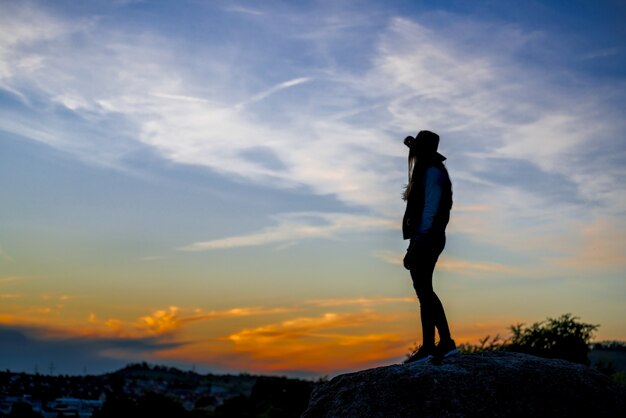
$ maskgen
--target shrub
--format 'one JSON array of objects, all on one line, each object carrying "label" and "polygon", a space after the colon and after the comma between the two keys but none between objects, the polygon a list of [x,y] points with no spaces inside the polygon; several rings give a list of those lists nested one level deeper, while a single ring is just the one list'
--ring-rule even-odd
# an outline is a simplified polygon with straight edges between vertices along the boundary
[{"label": "shrub", "polygon": [[506,346],[507,340],[501,340],[499,334],[490,340],[491,337],[489,335],[484,338],[480,340],[478,345],[466,343],[458,346],[459,352],[466,354],[470,354],[481,353],[487,351],[492,351],[503,350]]},{"label": "shrub", "polygon": [[549,318],[545,321],[533,324],[527,328],[520,324],[510,327],[513,334],[505,349],[509,351],[525,353],[542,357],[562,359],[583,364],[589,365],[588,353],[590,350],[589,345],[594,332],[600,326],[578,322],[578,318],[566,313],[558,318]]},{"label": "shrub", "polygon": [[[469,354],[500,350],[524,353],[549,358],[562,359],[578,363],[589,365],[588,354],[590,350],[589,345],[593,334],[599,326],[580,322],[577,318],[568,313],[556,318],[550,318],[526,327],[522,323],[510,327],[512,336],[505,340],[501,340],[499,334],[492,338],[488,336],[478,342],[480,344],[462,344],[458,347],[460,352]],[[416,343],[407,356],[408,358],[418,347]]]}]

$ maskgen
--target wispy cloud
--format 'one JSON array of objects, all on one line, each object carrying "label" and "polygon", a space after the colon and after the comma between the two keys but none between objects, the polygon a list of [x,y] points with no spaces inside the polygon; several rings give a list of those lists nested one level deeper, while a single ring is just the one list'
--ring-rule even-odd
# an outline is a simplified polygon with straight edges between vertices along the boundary
[{"label": "wispy cloud", "polygon": [[329,307],[352,306],[370,307],[370,306],[383,304],[410,303],[415,303],[415,297],[380,297],[360,297],[336,299],[319,299],[307,301],[306,304],[322,307]]},{"label": "wispy cloud", "polygon": [[[483,262],[470,260],[460,259],[446,255],[441,257],[437,264],[437,268],[444,271],[469,276],[484,275],[485,273],[516,274],[522,272],[519,268],[502,264],[490,262]],[[389,263],[396,265],[402,265],[403,261],[404,253],[400,253],[385,251],[379,251],[374,255]]]},{"label": "wispy cloud", "polygon": [[274,217],[279,222],[277,226],[267,228],[262,231],[250,234],[190,244],[180,249],[187,251],[196,251],[233,248],[290,242],[304,239],[321,238],[333,238],[340,233],[369,230],[381,228],[385,229],[395,227],[390,221],[379,218],[338,213],[324,213],[305,212],[284,214]]},{"label": "wispy cloud", "polygon": [[[405,171],[399,158],[404,152],[398,138],[416,127],[429,127],[443,133],[442,149],[452,151],[451,170],[458,183],[456,199],[464,207],[482,207],[488,202],[502,216],[501,223],[510,223],[515,213],[510,209],[525,210],[525,202],[513,201],[493,192],[494,160],[511,159],[526,161],[546,176],[562,176],[575,187],[575,193],[586,200],[605,201],[607,210],[617,211],[624,200],[623,190],[610,187],[625,177],[619,168],[623,155],[609,165],[602,163],[609,157],[586,152],[590,140],[596,147],[606,145],[623,124],[601,99],[602,88],[591,85],[561,86],[539,69],[521,62],[515,55],[524,48],[537,48],[543,34],[524,31],[518,27],[463,21],[453,15],[439,15],[450,23],[445,32],[418,22],[394,17],[373,39],[370,63],[357,71],[334,64],[306,71],[314,76],[296,75],[266,86],[260,93],[240,90],[218,63],[202,69],[213,88],[198,88],[197,78],[183,67],[189,57],[178,54],[173,43],[156,33],[123,35],[136,39],[132,44],[120,43],[120,32],[88,18],[76,24],[59,16],[54,17],[32,7],[23,7],[13,14],[11,27],[30,28],[13,31],[3,42],[3,88],[55,103],[89,121],[100,137],[91,142],[60,125],[63,133],[35,123],[4,124],[4,128],[76,153],[84,158],[120,164],[124,154],[136,148],[137,141],[149,146],[171,161],[208,167],[233,179],[242,179],[281,188],[307,187],[314,194],[331,195],[353,207],[362,207],[387,220],[402,209],[398,191]],[[279,165],[269,166],[260,158],[250,158],[249,150],[260,145]],[[280,241],[283,231],[269,228],[251,241]],[[117,122],[116,141],[109,141],[101,120]],[[299,42],[324,42],[323,34],[303,40],[294,29],[284,35]],[[275,97],[280,91],[298,87],[296,102]],[[206,247],[239,245],[236,240],[206,241]],[[334,26],[356,30],[362,20],[354,19],[346,26],[335,18]],[[565,205],[547,194],[536,194],[544,204]],[[271,117],[262,104],[271,97],[274,111]],[[34,63],[22,69],[15,56]],[[100,80],[98,84],[88,82],[93,76]],[[519,187],[511,180],[507,189]],[[486,41],[490,48],[477,47]],[[245,12],[239,6],[230,11]]]},{"label": "wispy cloud", "polygon": [[487,273],[498,273],[503,274],[519,273],[521,269],[497,263],[487,262],[476,262],[474,261],[457,259],[449,257],[443,257],[438,264],[438,265],[442,270],[467,275],[475,275]]},{"label": "wispy cloud", "polygon": [[19,282],[27,280],[30,280],[34,278],[33,276],[7,276],[3,277],[0,277],[0,284]]},{"label": "wispy cloud", "polygon": [[386,250],[382,250],[374,253],[373,256],[377,257],[390,264],[397,265],[403,265],[403,260],[404,254],[399,252],[394,252]]},{"label": "wispy cloud", "polygon": [[[518,56],[526,51],[540,48],[546,33],[529,32],[520,27],[462,20],[454,15],[442,14],[438,28],[418,20],[391,17],[370,36],[369,57],[358,70],[321,59],[322,66],[295,66],[270,82],[259,80],[243,88],[235,76],[247,76],[257,63],[247,61],[238,67],[228,60],[208,60],[199,75],[188,69],[192,58],[172,40],[150,29],[139,34],[88,18],[76,23],[33,7],[15,8],[11,26],[49,28],[17,31],[2,42],[1,54],[6,57],[2,88],[17,92],[31,102],[50,103],[52,107],[31,106],[35,116],[3,117],[2,128],[65,150],[94,163],[124,166],[124,156],[146,145],[171,162],[208,168],[233,180],[334,198],[345,206],[346,213],[312,215],[288,214],[275,216],[272,225],[250,234],[199,241],[182,247],[186,251],[266,245],[289,245],[302,239],[336,237],[344,231],[392,226],[403,209],[399,194],[406,176],[401,139],[409,128],[427,127],[442,133],[442,153],[447,154],[454,185],[455,206],[450,232],[465,234],[475,240],[507,246],[532,238],[548,224],[569,228],[562,219],[576,219],[581,227],[597,218],[619,217],[626,202],[624,189],[626,154],[612,142],[625,128],[623,120],[605,97],[606,87],[568,74],[571,83],[560,82]],[[324,45],[313,53],[334,54],[333,34],[300,37],[295,26],[286,25],[284,37],[297,45]],[[72,124],[46,123],[50,110],[61,107],[88,123],[78,128]],[[345,33],[356,33],[366,20],[339,21],[349,15],[338,14],[330,24]],[[209,40],[202,52],[221,56],[225,53]],[[610,93],[616,102],[624,93],[619,87]],[[32,64],[21,68],[16,56],[24,57]],[[540,253],[542,249],[528,247],[519,251]],[[356,209],[368,216],[346,215]]]},{"label": "wispy cloud", "polygon": [[304,77],[300,77],[280,83],[277,85],[269,88],[264,91],[254,95],[243,102],[236,105],[235,108],[239,110],[252,103],[260,101],[278,92],[310,81],[310,78]]},{"label": "wispy cloud", "polygon": [[[325,69],[327,76],[314,78],[299,76],[267,87],[262,93],[202,95],[179,64],[188,58],[177,56],[173,44],[153,33],[137,38],[132,46],[119,43],[119,36],[100,23],[86,20],[77,25],[60,17],[52,17],[31,7],[13,15],[11,26],[34,29],[13,31],[4,41],[4,86],[28,95],[42,96],[94,122],[107,115],[125,118],[133,127],[134,139],[152,147],[168,159],[185,164],[205,165],[221,173],[281,187],[309,186],[314,193],[331,194],[350,204],[364,205],[379,213],[388,214],[388,201],[397,200],[398,183],[403,175],[396,159],[404,150],[388,132],[406,133],[407,127],[428,126],[445,134],[442,147],[455,150],[454,170],[472,172],[475,164],[485,164],[489,158],[524,159],[550,174],[566,175],[587,198],[600,198],[609,191],[588,176],[599,171],[583,150],[590,139],[610,138],[620,125],[596,95],[589,98],[587,89],[570,90],[561,96],[560,87],[538,69],[521,65],[516,56],[517,49],[535,45],[541,35],[525,33],[518,28],[489,26],[489,32],[499,34],[483,40],[495,49],[476,48],[484,27],[458,23],[452,14],[446,33],[407,19],[393,18],[374,46],[371,66],[357,74],[335,66]],[[289,110],[290,102],[280,100],[271,104],[291,117],[278,127],[270,119],[261,123],[255,114],[261,110],[248,107],[285,89],[310,84],[297,95],[308,104],[298,109],[307,113],[306,119]],[[343,102],[339,112],[349,111],[358,100],[381,110],[370,121],[329,120],[328,105]],[[91,144],[70,135],[61,143],[21,130],[23,134],[78,152],[82,149],[102,153],[101,142]],[[271,169],[248,158],[244,151],[262,143],[282,164],[281,169]],[[26,46],[30,45],[31,54],[21,55],[40,64],[17,71],[21,64],[12,58]],[[109,161],[133,146],[117,141],[117,151],[107,150]],[[213,82],[234,88],[215,65]],[[86,84],[85,71],[97,71],[98,85]],[[605,167],[606,184],[623,176]],[[36,48],[45,39],[57,53],[50,54]],[[483,205],[461,193],[466,205]],[[333,98],[324,93],[322,87],[335,86]],[[578,166],[578,174],[567,171],[566,167]],[[68,63],[85,62],[84,66],[70,67]],[[35,21],[37,25],[21,25],[24,20]],[[474,171],[473,176],[485,177],[489,174]],[[584,97],[588,100],[576,100],[571,97]],[[318,38],[307,42],[323,42]]]},{"label": "wispy cloud", "polygon": [[[177,56],[174,45],[157,34],[124,34],[135,39],[132,45],[122,42],[118,32],[97,22],[90,25],[85,22],[79,31],[60,30],[51,34],[46,49],[38,48],[37,37],[30,50],[38,51],[42,65],[24,71],[7,74],[5,85],[28,96],[44,100],[65,108],[89,122],[90,140],[63,125],[24,123],[12,124],[5,122],[2,128],[71,152],[88,161],[120,165],[125,153],[134,150],[138,141],[151,147],[164,157],[178,163],[205,166],[230,177],[278,187],[308,187],[315,194],[331,194],[348,203],[370,206],[380,192],[387,193],[386,180],[392,176],[375,168],[391,167],[387,158],[381,159],[376,153],[388,143],[384,135],[331,121],[323,108],[332,103],[319,102],[320,109],[308,109],[285,100],[273,101],[274,114],[264,122],[258,119],[259,104],[283,90],[308,85],[299,95],[309,104],[313,98],[305,98],[313,91],[320,91],[316,79],[299,75],[265,87],[260,93],[240,91],[240,79],[234,84],[217,59],[213,67],[203,69],[205,78],[210,81],[216,94],[207,94],[180,64],[190,58]],[[260,145],[282,163],[280,168],[270,168],[259,160],[251,159],[248,150]],[[62,29],[76,27],[75,22],[41,14],[40,19]],[[116,124],[120,129],[109,139],[103,121]],[[7,45],[10,55],[25,53],[18,42]],[[87,82],[93,77],[99,78],[97,84]],[[283,119],[286,123],[274,124],[276,118]],[[369,182],[369,189],[361,187],[364,182]],[[297,116],[306,111],[311,117]],[[8,60],[8,65],[15,67],[15,63]]]},{"label": "wispy cloud", "polygon": [[184,322],[190,322],[208,320],[243,317],[250,316],[259,316],[283,314],[295,311],[295,308],[285,307],[239,307],[223,310],[209,311],[205,311],[201,309],[194,309],[192,314],[183,319]]},{"label": "wispy cloud", "polygon": [[241,6],[235,5],[231,5],[233,6],[224,7],[226,8],[222,9],[228,12],[246,14],[246,15],[261,16],[265,15],[266,13],[262,11],[248,7]]}]

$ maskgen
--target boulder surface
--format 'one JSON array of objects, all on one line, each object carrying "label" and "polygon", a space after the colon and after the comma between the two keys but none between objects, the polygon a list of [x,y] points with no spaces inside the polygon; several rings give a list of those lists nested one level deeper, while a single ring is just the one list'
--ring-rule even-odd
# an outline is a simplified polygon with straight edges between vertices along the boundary
[{"label": "boulder surface", "polygon": [[314,390],[308,407],[302,416],[306,418],[317,417],[508,417],[626,417],[626,390],[602,374],[586,366],[561,360],[547,359],[523,354],[506,352],[487,352],[480,354],[459,355],[448,358],[440,364],[429,363],[386,366],[337,376],[328,382],[321,384]]}]

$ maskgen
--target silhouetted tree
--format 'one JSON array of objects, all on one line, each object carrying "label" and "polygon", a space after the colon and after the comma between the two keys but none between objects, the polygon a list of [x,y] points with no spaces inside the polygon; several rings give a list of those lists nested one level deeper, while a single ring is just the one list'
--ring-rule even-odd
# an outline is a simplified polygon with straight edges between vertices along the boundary
[{"label": "silhouetted tree", "polygon": [[513,335],[509,343],[504,348],[509,351],[519,352],[547,358],[557,358],[588,365],[589,363],[588,354],[590,350],[589,345],[593,334],[599,326],[576,321],[580,318],[565,314],[558,318],[549,318],[545,321],[535,323],[528,327],[518,324],[510,327]]},{"label": "silhouetted tree", "polygon": [[[513,336],[503,341],[497,334],[492,340],[489,335],[481,340],[479,344],[461,344],[458,349],[463,353],[468,354],[500,350],[524,353],[546,358],[562,359],[578,363],[589,365],[588,355],[592,336],[599,326],[585,323],[578,322],[578,318],[568,313],[556,318],[552,318],[526,326],[519,324],[510,327]],[[616,342],[615,346],[621,345]]]}]

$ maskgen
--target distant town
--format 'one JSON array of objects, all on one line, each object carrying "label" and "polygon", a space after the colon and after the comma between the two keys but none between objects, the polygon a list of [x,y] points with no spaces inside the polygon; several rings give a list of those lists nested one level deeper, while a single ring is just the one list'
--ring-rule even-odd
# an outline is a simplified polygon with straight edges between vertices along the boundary
[{"label": "distant town", "polygon": [[74,417],[97,418],[130,416],[209,417],[238,416],[238,412],[256,415],[266,410],[280,412],[279,416],[298,416],[306,407],[314,382],[282,377],[256,376],[246,374],[232,375],[203,375],[190,371],[182,371],[175,368],[140,363],[130,365],[116,372],[102,375],[73,376],[18,373],[8,371],[0,372],[0,417],[41,417],[45,418]]}]

